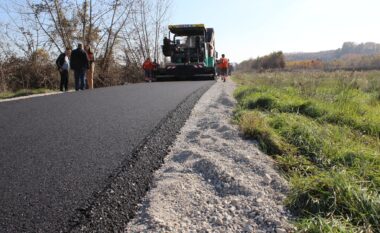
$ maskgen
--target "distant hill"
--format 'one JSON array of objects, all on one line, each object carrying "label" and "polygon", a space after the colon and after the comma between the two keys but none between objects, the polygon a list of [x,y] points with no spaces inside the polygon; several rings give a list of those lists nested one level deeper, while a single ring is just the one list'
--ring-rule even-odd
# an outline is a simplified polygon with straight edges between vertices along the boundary
[{"label": "distant hill", "polygon": [[372,42],[363,43],[357,44],[353,42],[344,42],[342,48],[334,50],[330,50],[317,52],[305,53],[302,52],[298,53],[285,53],[285,61],[293,61],[314,60],[331,61],[353,55],[371,55],[380,54],[380,44]]}]

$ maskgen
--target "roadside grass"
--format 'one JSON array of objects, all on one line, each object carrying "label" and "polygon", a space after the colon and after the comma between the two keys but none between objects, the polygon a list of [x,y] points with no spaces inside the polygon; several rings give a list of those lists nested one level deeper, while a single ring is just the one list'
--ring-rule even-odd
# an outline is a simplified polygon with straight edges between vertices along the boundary
[{"label": "roadside grass", "polygon": [[261,149],[275,158],[280,169],[289,180],[291,187],[286,204],[299,219],[297,223],[299,232],[380,232],[380,93],[380,72],[334,72],[330,73],[320,72],[287,72],[248,74],[236,74],[233,80],[240,85],[234,93],[238,103],[235,112],[235,120],[239,125],[244,134],[257,140]]},{"label": "roadside grass", "polygon": [[306,233],[306,232],[311,233],[320,233],[324,232],[339,233],[352,233],[363,232],[358,228],[354,226],[348,221],[344,219],[340,219],[334,218],[328,219],[320,217],[313,217],[315,218],[304,219],[300,222],[299,227],[300,228],[299,232]]},{"label": "roadside grass", "polygon": [[0,92],[0,99],[6,99],[18,97],[31,95],[36,94],[41,94],[46,93],[53,92],[53,90],[42,88],[38,88],[40,89],[21,89],[15,92]]},{"label": "roadside grass", "polygon": [[261,79],[257,79],[257,83],[254,88],[249,88],[245,87],[238,90],[236,96],[237,100],[241,100],[241,96],[245,96],[241,103],[241,107],[248,109],[257,109],[271,111],[288,112],[300,114],[314,118],[322,122],[326,122],[348,126],[360,131],[364,134],[374,135],[380,138],[380,103],[379,99],[380,87],[380,82],[377,83],[378,87],[370,90],[366,85],[363,89],[359,89],[358,81],[353,78],[347,78],[352,80],[336,80],[335,83],[329,80],[331,77],[324,78],[328,84],[324,84],[322,80],[315,82],[295,82],[283,83],[283,86],[271,86],[271,84],[266,82],[261,82]]}]

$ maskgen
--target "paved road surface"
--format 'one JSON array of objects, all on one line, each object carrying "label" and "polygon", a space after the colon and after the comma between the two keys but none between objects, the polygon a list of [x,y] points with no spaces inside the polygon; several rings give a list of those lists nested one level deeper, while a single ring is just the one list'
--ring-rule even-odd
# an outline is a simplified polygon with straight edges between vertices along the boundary
[{"label": "paved road surface", "polygon": [[76,208],[81,205],[94,193],[105,187],[108,176],[120,166],[122,162],[165,116],[190,94],[202,87],[209,86],[212,82],[180,82],[140,84],[98,89],[91,91],[86,91],[0,103],[0,232],[56,232],[70,219]]}]

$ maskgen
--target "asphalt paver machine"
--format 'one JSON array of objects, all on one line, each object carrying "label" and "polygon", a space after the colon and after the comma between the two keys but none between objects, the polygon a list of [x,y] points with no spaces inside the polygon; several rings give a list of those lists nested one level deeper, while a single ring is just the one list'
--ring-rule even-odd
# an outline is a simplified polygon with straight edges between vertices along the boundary
[{"label": "asphalt paver machine", "polygon": [[162,67],[157,68],[155,71],[155,76],[157,80],[168,78],[181,79],[181,78],[204,79],[215,79],[215,73],[216,54],[215,47],[215,36],[213,28],[206,28],[204,24],[188,24],[184,25],[169,25],[169,35],[163,39],[162,51],[167,60],[170,60]]}]

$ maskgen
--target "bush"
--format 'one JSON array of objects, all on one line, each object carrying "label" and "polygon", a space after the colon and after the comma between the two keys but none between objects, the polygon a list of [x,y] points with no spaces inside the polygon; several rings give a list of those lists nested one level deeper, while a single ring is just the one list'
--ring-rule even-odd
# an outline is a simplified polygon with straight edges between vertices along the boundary
[{"label": "bush", "polygon": [[[41,88],[50,89],[59,89],[60,76],[54,61],[42,49],[33,54],[28,58],[24,58],[13,56],[7,59],[0,61],[0,92],[10,91],[14,92],[21,89],[37,89]],[[101,87],[118,85],[122,85],[127,82],[134,83],[143,81],[143,75],[139,64],[132,64],[125,66],[120,65],[113,61],[110,66],[106,69],[101,68],[100,64],[95,63],[94,82],[95,87]],[[74,82],[73,72],[70,72],[69,79],[69,86],[73,88]]]},{"label": "bush", "polygon": [[263,57],[259,57],[255,60],[252,61],[251,68],[254,69],[258,70],[263,69],[265,70],[270,69],[283,69],[285,66],[285,59],[283,54],[282,51],[278,51],[280,52],[274,52],[270,54]]},{"label": "bush", "polygon": [[51,62],[47,53],[43,50],[38,50],[29,57],[24,58],[13,56],[10,57],[1,61],[0,67],[2,68],[1,73],[1,91],[16,91],[22,89],[35,89],[42,88],[53,89],[57,89],[59,82],[59,74],[56,68],[54,63]]}]

